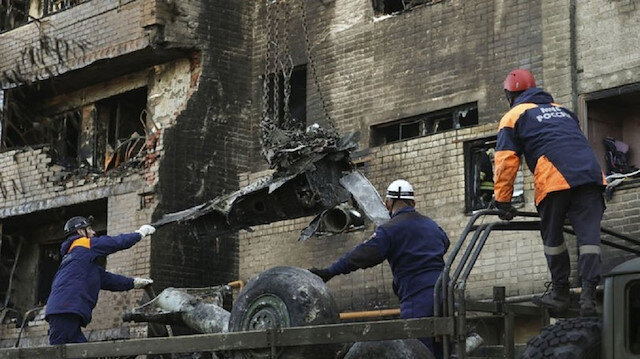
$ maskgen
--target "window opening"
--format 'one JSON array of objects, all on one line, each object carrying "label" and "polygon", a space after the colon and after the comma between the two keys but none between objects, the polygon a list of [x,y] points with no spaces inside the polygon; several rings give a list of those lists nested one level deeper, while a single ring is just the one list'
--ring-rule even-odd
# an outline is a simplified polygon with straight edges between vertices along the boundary
[{"label": "window opening", "polygon": [[[493,198],[494,190],[494,160],[495,148],[497,141],[495,135],[488,138],[464,142],[465,172],[465,212],[470,213],[474,211],[488,208]],[[524,203],[524,175],[522,163],[518,171],[514,185],[514,189],[512,203],[516,207],[521,207]]]},{"label": "window opening", "polygon": [[628,308],[628,317],[626,334],[627,333],[627,344],[629,351],[633,354],[640,354],[640,281],[636,280],[628,284],[626,294],[626,301]]},{"label": "window opening", "polygon": [[36,108],[28,105],[35,100],[30,101],[20,92],[11,92],[9,97],[5,96],[5,107],[2,113],[2,127],[1,138],[2,148],[31,147],[47,146],[50,150],[54,162],[68,169],[87,167],[97,171],[105,171],[115,168],[136,158],[144,150],[146,137],[146,112],[147,92],[146,88],[140,88],[65,112],[52,114],[53,110]]},{"label": "window opening", "polygon": [[605,97],[587,102],[587,135],[590,143],[595,152],[602,169],[608,175],[613,172],[620,173],[627,173],[636,171],[640,166],[640,90],[623,94],[616,93],[612,96]]},{"label": "window opening", "polygon": [[27,23],[28,19],[30,2],[32,0],[0,0],[0,32],[7,31]]},{"label": "window opening", "polygon": [[96,103],[97,119],[97,139],[99,151],[96,155],[98,159],[98,165],[107,170],[117,167],[139,152],[144,145],[147,92],[146,87],[128,92],[103,100]]},{"label": "window opening", "polygon": [[391,14],[411,9],[419,5],[437,2],[433,0],[372,0],[373,6],[375,14]]},{"label": "window opening", "polygon": [[88,0],[44,0],[44,10],[46,15],[55,13],[63,11],[71,8],[78,5],[90,1]]},{"label": "window opening", "polygon": [[455,107],[410,117],[397,121],[376,125],[371,127],[371,146],[378,146],[390,143],[433,134],[475,125],[478,125],[478,111],[476,102]]}]

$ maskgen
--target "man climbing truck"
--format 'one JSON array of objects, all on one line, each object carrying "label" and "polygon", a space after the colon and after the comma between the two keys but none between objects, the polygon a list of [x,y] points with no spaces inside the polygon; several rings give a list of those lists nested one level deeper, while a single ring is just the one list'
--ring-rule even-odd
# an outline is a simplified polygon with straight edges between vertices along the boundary
[{"label": "man climbing truck", "polygon": [[131,247],[144,237],[155,233],[155,227],[148,225],[143,225],[136,232],[114,236],[96,236],[96,232],[92,228],[91,218],[77,216],[70,219],[66,222],[64,229],[67,239],[62,243],[61,248],[62,261],[53,281],[51,292],[46,305],[46,319],[50,324],[49,341],[51,345],[71,343],[81,343],[87,341],[81,330],[90,323],[92,310],[95,306],[101,289],[112,291],[125,291],[135,288],[142,288],[152,283],[152,280],[143,278],[132,278],[108,272],[99,263],[99,258]]},{"label": "man climbing truck", "polygon": [[601,278],[600,237],[600,225],[604,209],[603,192],[604,177],[593,150],[581,131],[577,117],[570,111],[553,102],[552,96],[536,86],[534,76],[527,70],[517,69],[510,72],[504,82],[504,90],[511,108],[500,121],[495,157],[495,172],[494,189],[496,206],[501,212],[501,219],[511,220],[516,212],[510,204],[513,191],[513,186],[520,163],[520,157],[523,153],[529,169],[534,173],[535,203],[541,218],[541,234],[543,239],[545,256],[552,276],[552,290],[533,301],[560,314],[569,307],[569,283],[570,265],[569,256],[563,236],[563,227],[567,216],[578,238],[579,250],[578,270],[583,284],[580,299],[580,312],[582,316],[596,316],[595,289]]},{"label": "man climbing truck", "polygon": [[[402,319],[433,316],[433,294],[434,286],[444,267],[443,257],[449,246],[450,242],[444,230],[428,217],[422,215],[415,210],[415,200],[413,187],[409,182],[400,179],[391,183],[387,189],[385,204],[391,216],[390,221],[378,227],[369,240],[359,245],[326,269],[310,268],[311,272],[319,276],[326,282],[338,274],[347,274],[358,269],[370,268],[387,259],[393,272],[393,289],[400,299]],[[422,338],[421,341],[440,359],[442,354],[434,346],[432,338]]]}]

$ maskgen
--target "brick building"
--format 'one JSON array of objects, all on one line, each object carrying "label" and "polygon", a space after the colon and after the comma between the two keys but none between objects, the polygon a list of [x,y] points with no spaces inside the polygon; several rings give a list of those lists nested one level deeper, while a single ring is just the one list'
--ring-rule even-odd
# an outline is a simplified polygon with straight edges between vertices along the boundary
[{"label": "brick building", "polygon": [[[500,116],[508,109],[501,87],[505,74],[515,66],[532,69],[540,85],[581,116],[583,129],[603,159],[602,137],[611,136],[631,144],[631,162],[640,167],[638,101],[640,86],[639,5],[630,0],[512,1],[289,0],[276,3],[269,11],[264,1],[93,0],[64,2],[16,1],[33,20],[18,16],[0,26],[0,80],[3,90],[0,219],[2,225],[1,278],[8,278],[18,256],[10,289],[8,279],[0,283],[0,300],[9,293],[11,306],[22,313],[44,302],[57,259],[55,249],[62,239],[61,227],[68,216],[92,212],[100,232],[111,234],[132,230],[166,213],[195,205],[266,174],[258,143],[267,37],[274,35],[267,18],[275,16],[292,61],[292,101],[306,123],[326,123],[322,101],[339,132],[361,131],[360,149],[354,156],[359,167],[379,190],[400,176],[414,183],[418,209],[438,221],[455,241],[470,213],[486,201],[473,184],[477,155],[491,149]],[[126,275],[151,276],[161,287],[210,285],[250,277],[274,265],[325,266],[368,236],[369,230],[298,242],[298,233],[310,220],[306,218],[256,227],[253,231],[217,238],[196,226],[166,226],[148,240],[108,258],[107,269]],[[506,285],[508,295],[539,293],[548,276],[539,235],[512,233],[490,239],[469,282],[471,297],[486,297],[494,285]],[[396,307],[389,267],[385,264],[331,280],[329,286],[341,310]],[[90,340],[146,336],[146,327],[122,324],[118,315],[143,297],[139,290],[121,294],[102,293],[88,332]],[[630,181],[615,190],[605,215],[605,225],[631,235],[640,236],[640,198],[637,185]],[[524,209],[533,210],[533,179],[524,168],[517,188]],[[22,346],[43,344],[47,326],[36,319],[24,332]],[[12,346],[18,333],[7,311],[0,336],[1,346]],[[624,253],[606,250],[607,268],[623,259]],[[303,23],[308,27],[311,57],[306,55]]]}]

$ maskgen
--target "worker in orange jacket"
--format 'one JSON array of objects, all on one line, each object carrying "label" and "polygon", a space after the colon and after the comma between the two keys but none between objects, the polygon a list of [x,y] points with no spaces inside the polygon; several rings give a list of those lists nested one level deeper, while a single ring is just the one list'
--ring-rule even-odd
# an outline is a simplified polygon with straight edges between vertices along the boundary
[{"label": "worker in orange jacket", "polygon": [[596,316],[595,289],[601,278],[600,237],[600,224],[605,206],[602,194],[605,180],[593,150],[581,130],[575,113],[553,102],[552,96],[536,86],[534,76],[527,70],[517,69],[509,73],[504,83],[504,89],[511,108],[500,121],[495,156],[494,194],[497,208],[501,211],[500,217],[509,221],[516,212],[511,205],[514,181],[520,165],[520,158],[523,153],[529,169],[534,173],[535,203],[541,218],[541,232],[544,244],[544,251],[551,274],[553,287],[550,291],[534,301],[540,305],[562,312],[569,307],[569,286],[570,262],[563,235],[563,226],[567,217],[578,237],[579,251],[579,273],[582,283],[580,302],[581,316]]}]

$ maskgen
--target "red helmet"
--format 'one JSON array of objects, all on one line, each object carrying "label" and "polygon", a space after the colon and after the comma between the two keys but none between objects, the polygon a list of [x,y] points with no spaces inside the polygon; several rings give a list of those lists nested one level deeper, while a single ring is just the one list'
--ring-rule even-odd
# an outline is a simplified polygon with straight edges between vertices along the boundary
[{"label": "red helmet", "polygon": [[504,82],[504,89],[511,92],[517,92],[524,91],[528,89],[536,86],[535,79],[533,75],[528,70],[524,69],[515,69],[510,72],[507,76]]}]

